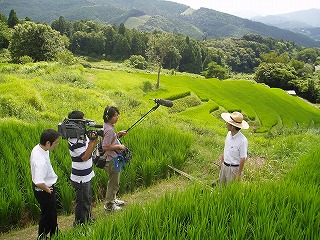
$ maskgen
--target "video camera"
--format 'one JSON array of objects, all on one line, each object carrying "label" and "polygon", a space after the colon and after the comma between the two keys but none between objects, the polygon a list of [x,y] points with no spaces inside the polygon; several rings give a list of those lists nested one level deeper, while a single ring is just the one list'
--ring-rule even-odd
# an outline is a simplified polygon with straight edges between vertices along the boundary
[{"label": "video camera", "polygon": [[[103,125],[97,125],[93,120],[79,119],[64,119],[63,122],[58,123],[58,131],[61,135],[63,139],[74,138],[81,139],[85,139],[86,135],[90,140],[94,140],[98,138],[98,136],[103,136],[103,131],[101,128],[103,128]],[[100,129],[93,129],[95,128],[99,128]]]}]

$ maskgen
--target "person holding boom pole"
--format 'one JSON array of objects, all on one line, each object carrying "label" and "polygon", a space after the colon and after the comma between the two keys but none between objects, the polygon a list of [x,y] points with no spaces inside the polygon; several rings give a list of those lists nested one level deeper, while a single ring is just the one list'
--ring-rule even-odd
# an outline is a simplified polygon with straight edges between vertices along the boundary
[{"label": "person holding boom pole", "polygon": [[106,196],[106,203],[103,208],[108,211],[116,211],[121,210],[121,206],[125,205],[125,202],[116,198],[116,195],[120,187],[120,171],[116,171],[114,164],[114,160],[120,152],[126,150],[126,146],[120,143],[119,138],[126,135],[128,131],[123,130],[116,133],[113,126],[117,123],[120,113],[117,107],[111,106],[107,106],[104,111],[103,117],[104,123],[103,127],[104,133],[102,140],[102,148],[105,153],[106,159],[106,163],[104,169],[108,174],[108,182]]}]

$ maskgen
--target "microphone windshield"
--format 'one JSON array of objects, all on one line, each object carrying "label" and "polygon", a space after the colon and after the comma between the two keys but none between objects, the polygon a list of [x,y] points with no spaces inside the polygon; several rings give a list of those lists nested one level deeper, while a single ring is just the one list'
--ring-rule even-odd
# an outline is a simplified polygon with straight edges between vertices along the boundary
[{"label": "microphone windshield", "polygon": [[96,124],[92,127],[99,128],[103,128],[103,125]]},{"label": "microphone windshield", "polygon": [[169,100],[163,99],[154,99],[154,102],[157,104],[167,107],[171,107],[173,106],[173,102]]}]

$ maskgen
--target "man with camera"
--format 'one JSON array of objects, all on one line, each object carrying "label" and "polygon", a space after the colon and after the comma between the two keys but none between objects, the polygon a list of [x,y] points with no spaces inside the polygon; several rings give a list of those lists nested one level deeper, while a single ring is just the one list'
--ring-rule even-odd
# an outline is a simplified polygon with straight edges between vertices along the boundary
[{"label": "man with camera", "polygon": [[[93,170],[92,159],[92,153],[96,146],[99,140],[97,133],[93,131],[88,133],[88,136],[85,134],[75,137],[70,137],[67,139],[68,141],[69,150],[72,161],[71,183],[76,193],[76,200],[74,226],[78,224],[83,224],[91,220],[91,203],[92,197],[91,180],[95,175]],[[81,123],[84,118],[84,113],[75,109],[74,111],[70,112],[68,116],[69,120]]]}]

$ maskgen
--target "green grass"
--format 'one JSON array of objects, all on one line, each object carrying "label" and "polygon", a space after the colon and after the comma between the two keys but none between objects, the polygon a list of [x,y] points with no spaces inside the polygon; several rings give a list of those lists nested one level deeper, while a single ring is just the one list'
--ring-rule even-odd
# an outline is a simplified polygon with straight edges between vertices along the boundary
[{"label": "green grass", "polygon": [[[203,186],[191,186],[182,193],[169,194],[146,207],[134,206],[124,212],[109,219],[102,219],[92,226],[86,226],[64,233],[61,239],[81,239],[85,238],[100,239],[128,239],[133,236],[137,239],[210,239],[213,235],[220,239],[314,239],[318,238],[319,187],[316,161],[319,157],[319,150],[313,148],[320,143],[318,128],[320,124],[320,110],[296,97],[291,96],[279,89],[271,89],[266,86],[247,81],[205,79],[189,75],[161,75],[160,89],[145,89],[146,85],[155,86],[157,74],[119,70],[119,66],[105,67],[110,70],[86,69],[79,65],[63,67],[54,63],[38,63],[25,65],[0,64],[0,151],[1,161],[6,167],[0,170],[1,175],[8,177],[0,179],[1,231],[22,225],[22,219],[32,221],[38,218],[39,208],[31,190],[31,176],[29,166],[29,155],[34,145],[38,143],[41,131],[46,128],[57,128],[58,123],[64,119],[71,110],[82,110],[87,118],[102,124],[102,112],[107,105],[114,105],[120,108],[120,118],[116,130],[126,129],[155,105],[151,98],[164,98],[173,100],[174,108],[160,107],[148,116],[121,140],[129,147],[134,157],[122,173],[120,194],[131,192],[140,187],[146,188],[170,176],[167,165],[172,165],[189,173],[208,185],[219,175],[214,163],[222,151],[226,132],[225,124],[219,114],[225,111],[241,111],[252,128],[243,132],[249,140],[249,158],[246,164],[243,184],[230,185],[225,189],[211,191]],[[64,214],[72,213],[74,193],[68,181],[71,164],[66,141],[61,140],[59,146],[50,154],[54,168],[59,177],[57,185],[59,209]],[[93,181],[94,201],[104,198],[108,179],[106,173],[100,169],[95,169],[96,176]]]}]

